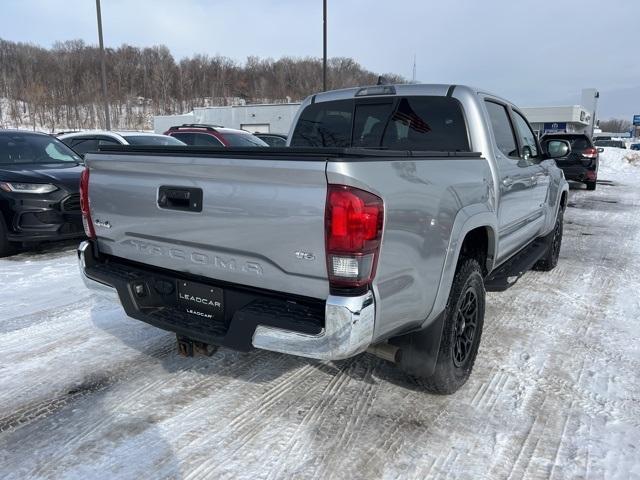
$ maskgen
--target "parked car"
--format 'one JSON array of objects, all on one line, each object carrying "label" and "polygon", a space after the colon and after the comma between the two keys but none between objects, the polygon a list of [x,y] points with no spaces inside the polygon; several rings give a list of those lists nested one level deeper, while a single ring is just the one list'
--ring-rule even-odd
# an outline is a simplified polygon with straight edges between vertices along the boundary
[{"label": "parked car", "polygon": [[12,253],[20,244],[84,237],[80,208],[79,181],[83,168],[79,166],[82,160],[78,155],[57,139],[46,134],[11,130],[0,130],[0,257]]},{"label": "parked car", "polygon": [[268,133],[255,133],[254,135],[262,140],[266,143],[271,147],[282,147],[286,146],[287,140],[287,135],[282,134]]},{"label": "parked car", "polygon": [[165,132],[166,135],[176,138],[188,145],[219,147],[267,147],[269,145],[252,134],[247,131],[216,126],[200,124],[185,124],[180,126],[174,126]]},{"label": "parked car", "polygon": [[594,142],[594,143],[596,147],[612,147],[617,148],[626,149],[626,145],[624,141],[620,140],[598,140]]},{"label": "parked car", "polygon": [[159,146],[178,145],[185,145],[184,143],[169,136],[146,132],[108,131],[94,130],[96,131],[85,131],[59,134],[57,138],[82,156],[91,151],[97,151],[100,147],[108,145],[155,145]]},{"label": "parked car", "polygon": [[[553,159],[568,156],[571,147],[565,139],[549,140],[543,150],[521,110],[506,100],[469,87],[449,85],[382,85],[318,93],[301,104],[287,148],[220,150],[206,154],[187,149],[113,147],[87,156],[82,182],[82,202],[89,239],[78,248],[82,277],[88,286],[120,300],[128,316],[176,333],[180,352],[187,355],[219,345],[243,351],[255,348],[326,360],[343,359],[367,351],[398,364],[430,392],[452,393],[465,383],[474,365],[483,326],[486,291],[507,290],[527,269],[552,270],[558,262],[569,186]],[[151,169],[155,175],[136,182],[131,181]],[[189,169],[175,170],[176,162],[189,163]]]},{"label": "parked car", "polygon": [[630,149],[633,150],[640,150],[640,143],[634,143],[630,145]]},{"label": "parked car", "polygon": [[588,135],[584,134],[555,133],[544,135],[541,140],[544,149],[545,144],[552,140],[565,140],[571,143],[571,154],[565,157],[556,159],[556,163],[563,171],[568,180],[585,183],[587,190],[596,190],[599,162],[599,152]]}]

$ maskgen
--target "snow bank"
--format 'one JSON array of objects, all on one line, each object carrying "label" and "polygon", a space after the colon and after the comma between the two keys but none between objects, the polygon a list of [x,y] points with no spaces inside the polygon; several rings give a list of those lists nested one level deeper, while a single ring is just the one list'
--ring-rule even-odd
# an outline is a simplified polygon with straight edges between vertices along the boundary
[{"label": "snow bank", "polygon": [[604,147],[604,152],[600,153],[599,158],[599,172],[608,175],[614,175],[620,173],[640,173],[640,151],[635,151],[611,147]]}]

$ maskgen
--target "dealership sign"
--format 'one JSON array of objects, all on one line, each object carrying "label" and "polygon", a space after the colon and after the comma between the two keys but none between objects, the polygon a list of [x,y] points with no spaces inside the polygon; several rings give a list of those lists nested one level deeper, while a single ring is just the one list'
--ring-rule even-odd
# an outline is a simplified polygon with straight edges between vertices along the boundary
[{"label": "dealership sign", "polygon": [[555,122],[551,123],[544,123],[543,127],[543,131],[546,133],[562,133],[566,132],[567,127],[567,123],[565,122]]},{"label": "dealership sign", "polygon": [[636,126],[640,126],[640,115],[634,115],[633,120],[633,125]]}]

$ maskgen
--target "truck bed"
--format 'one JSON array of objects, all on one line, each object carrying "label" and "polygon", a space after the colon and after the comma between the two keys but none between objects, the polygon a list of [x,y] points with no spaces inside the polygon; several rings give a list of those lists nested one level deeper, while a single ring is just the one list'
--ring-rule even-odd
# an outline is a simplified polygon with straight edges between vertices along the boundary
[{"label": "truck bed", "polygon": [[[242,148],[110,146],[87,156],[86,161],[90,169],[90,202],[100,252],[109,256],[194,277],[325,301],[330,294],[325,251],[325,208],[328,183],[350,185],[376,194],[385,201],[384,232],[377,274],[372,287],[378,299],[377,313],[386,320],[376,325],[376,333],[382,335],[395,329],[406,328],[408,318],[418,327],[429,315],[439,283],[452,227],[450,205],[462,206],[487,195],[487,184],[479,180],[490,176],[489,166],[479,153],[395,151],[377,149],[287,148]],[[200,203],[195,209],[163,207],[159,204],[163,190],[201,192]]]}]

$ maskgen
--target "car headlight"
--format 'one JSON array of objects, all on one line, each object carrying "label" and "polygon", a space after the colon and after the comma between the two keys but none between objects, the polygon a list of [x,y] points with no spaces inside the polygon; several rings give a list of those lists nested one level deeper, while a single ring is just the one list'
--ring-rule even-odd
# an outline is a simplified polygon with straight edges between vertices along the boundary
[{"label": "car headlight", "polygon": [[58,187],[52,184],[25,183],[19,182],[0,182],[0,189],[6,192],[23,193],[44,194],[52,192],[58,189]]}]

